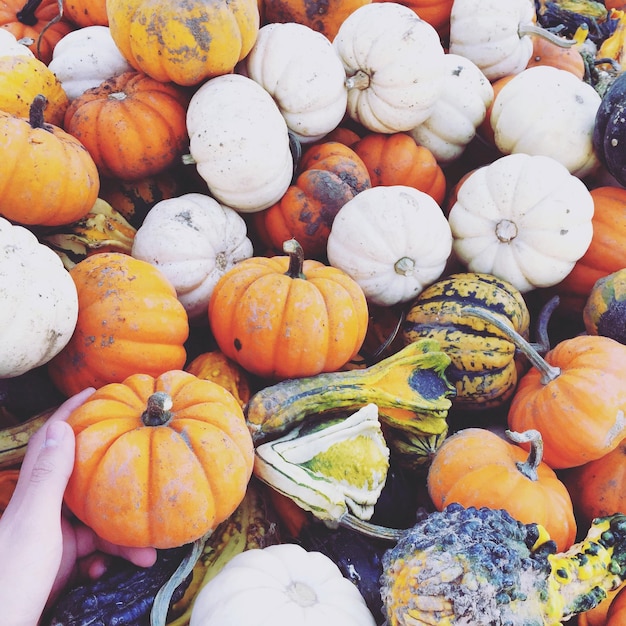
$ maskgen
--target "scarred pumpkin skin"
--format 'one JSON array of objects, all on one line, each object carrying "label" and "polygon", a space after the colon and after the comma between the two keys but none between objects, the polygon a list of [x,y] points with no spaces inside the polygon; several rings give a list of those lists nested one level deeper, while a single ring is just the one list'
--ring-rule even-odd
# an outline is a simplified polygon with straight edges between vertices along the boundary
[{"label": "scarred pumpkin skin", "polygon": [[176,85],[163,83],[153,79],[142,72],[130,71],[105,81],[99,86],[88,90],[73,100],[67,109],[64,119],[64,129],[82,142],[94,159],[102,176],[131,181],[157,174],[175,164],[176,160],[182,156],[188,141],[185,117],[190,94]]},{"label": "scarred pumpkin skin", "polygon": [[131,375],[121,383],[107,384],[95,392],[87,401],[71,414],[68,420],[76,435],[76,456],[74,469],[65,493],[65,501],[71,511],[101,537],[118,545],[142,547],[172,548],[194,541],[213,529],[230,515],[243,499],[253,466],[253,445],[240,405],[230,393],[217,384],[182,371],[172,370],[155,377],[144,374]]},{"label": "scarred pumpkin skin", "polygon": [[186,360],[185,342],[189,334],[189,322],[184,308],[177,298],[175,290],[160,271],[150,264],[123,253],[112,252],[94,254],[79,262],[70,272],[77,288],[79,303],[78,321],[73,336],[63,350],[48,363],[48,372],[56,387],[68,397],[89,386],[98,388],[112,382],[121,382],[134,373],[144,373],[157,376],[168,370],[183,368]]}]

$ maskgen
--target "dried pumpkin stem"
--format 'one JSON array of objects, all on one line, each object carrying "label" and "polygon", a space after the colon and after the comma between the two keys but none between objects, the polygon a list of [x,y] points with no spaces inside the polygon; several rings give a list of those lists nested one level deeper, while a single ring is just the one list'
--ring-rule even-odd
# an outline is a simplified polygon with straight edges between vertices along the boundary
[{"label": "dried pumpkin stem", "polygon": [[347,89],[351,89],[355,88],[361,90],[367,89],[370,85],[371,80],[368,74],[362,70],[358,70],[356,73],[346,79],[345,84]]},{"label": "dried pumpkin stem", "polygon": [[414,259],[405,256],[397,260],[394,265],[394,271],[398,274],[405,276],[409,276],[413,274],[415,270],[416,265]]},{"label": "dried pumpkin stem", "polygon": [[304,252],[300,244],[294,238],[283,242],[283,250],[289,257],[289,264],[287,272],[285,274],[292,278],[299,278],[306,279],[305,275],[303,274]]},{"label": "dried pumpkin stem", "polygon": [[339,520],[339,524],[344,527],[358,532],[366,536],[378,539],[392,542],[396,542],[406,534],[409,529],[396,529],[378,525],[368,522],[346,512]]},{"label": "dried pumpkin stem", "polygon": [[30,26],[34,26],[38,23],[38,19],[35,14],[36,11],[39,7],[42,1],[43,0],[28,0],[23,6],[16,14],[18,21],[23,24]]},{"label": "dried pumpkin stem", "polygon": [[562,48],[568,48],[572,47],[578,43],[576,40],[567,40],[533,23],[525,23],[518,26],[518,34],[520,38],[526,36],[538,36]]},{"label": "dried pumpkin stem", "polygon": [[516,463],[518,470],[526,477],[533,481],[538,481],[538,475],[537,471],[543,457],[543,441],[540,432],[535,429],[530,429],[521,433],[513,431],[506,430],[505,434],[509,439],[515,443],[530,443],[530,450],[526,461]]},{"label": "dried pumpkin stem", "polygon": [[150,395],[147,401],[146,409],[141,416],[142,422],[147,426],[160,426],[165,425],[171,420],[172,416],[170,410],[172,407],[172,399],[168,393],[160,391]]},{"label": "dried pumpkin stem", "polygon": [[30,125],[33,129],[38,128],[44,128],[44,110],[47,105],[47,98],[42,94],[37,94],[34,98],[29,109],[29,121]]},{"label": "dried pumpkin stem", "polygon": [[544,385],[557,378],[561,373],[560,368],[550,365],[528,341],[510,326],[505,323],[499,318],[489,312],[476,307],[464,307],[460,310],[462,314],[479,318],[486,322],[490,323],[507,336],[541,374],[541,383]]}]

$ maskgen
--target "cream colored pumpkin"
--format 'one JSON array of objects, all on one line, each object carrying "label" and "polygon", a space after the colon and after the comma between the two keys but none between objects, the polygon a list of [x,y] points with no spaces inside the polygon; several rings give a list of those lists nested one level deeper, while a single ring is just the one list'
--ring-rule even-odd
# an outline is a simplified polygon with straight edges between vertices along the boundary
[{"label": "cream colored pumpkin", "polygon": [[557,284],[571,271],[575,263],[586,251],[591,241],[594,206],[590,192],[579,178],[570,174],[562,164],[550,157],[516,154],[502,157],[472,172],[459,186],[456,203],[451,208],[448,218],[454,239],[453,250],[458,258],[470,271],[488,273],[510,282],[521,292]]},{"label": "cream colored pumpkin", "polygon": [[90,88],[99,86],[103,81],[133,69],[122,55],[113,40],[107,26],[95,25],[80,28],[65,35],[56,45],[53,51],[53,57],[48,66],[58,78],[70,100],[74,99]]},{"label": "cream colored pumpkin", "polygon": [[484,120],[488,107],[493,103],[494,91],[492,85],[480,69],[470,60],[458,55],[447,53],[444,58],[445,70],[442,92],[431,115],[421,124],[413,129],[409,133],[417,143],[429,149],[440,164],[447,164],[459,158],[475,136],[476,130]]},{"label": "cream colored pumpkin", "polygon": [[231,74],[211,78],[195,91],[187,110],[187,129],[190,140],[190,152],[199,173],[206,183],[211,194],[221,203],[242,212],[255,212],[267,208],[279,200],[288,188],[293,174],[293,165],[287,125],[278,107],[268,92],[254,80],[238,74]]},{"label": "cream colored pumpkin", "polygon": [[266,626],[273,624],[280,626],[292,625],[307,626],[375,626],[376,622],[358,589],[353,583],[343,576],[337,565],[328,557],[320,552],[308,551],[296,543],[285,543],[258,549],[251,549],[235,555],[199,592],[194,602],[189,626]]},{"label": "cream colored pumpkin", "polygon": [[495,99],[490,116],[490,121],[496,145],[503,154],[521,153],[550,156],[560,162],[574,175],[582,178],[598,168],[599,162],[594,152],[592,139],[597,111],[601,102],[601,97],[593,87],[568,71],[548,66],[537,66],[523,70],[503,86]]},{"label": "cream colored pumpkin", "polygon": [[536,15],[533,0],[454,0],[450,18],[450,37],[449,52],[465,57],[476,64],[490,81],[509,75],[518,73],[525,68],[532,55],[533,44],[529,34],[524,34],[525,28],[533,25]]},{"label": "cream colored pumpkin", "polygon": [[0,218],[0,317],[0,378],[13,378],[45,364],[64,348],[75,330],[78,314],[78,299],[75,285],[70,275],[55,252],[39,242],[32,232],[24,227],[12,224],[4,218]]},{"label": "cream colored pumpkin", "polygon": [[16,55],[23,56],[29,56],[33,57],[34,53],[25,45],[19,42],[13,34],[8,30],[0,28],[0,56],[12,56]]},{"label": "cream colored pumpkin", "polygon": [[190,319],[206,318],[208,314],[208,303],[214,287],[221,276],[239,261],[252,256],[253,246],[247,235],[247,227],[245,221],[234,209],[221,205],[210,196],[197,193],[189,193],[181,196],[160,201],[152,207],[135,235],[131,253],[133,257],[147,262],[158,268],[174,286],[179,300],[187,312]]},{"label": "cream colored pumpkin", "polygon": [[302,24],[294,23],[271,23],[261,27],[254,46],[245,60],[245,74],[265,88],[275,100],[290,130],[304,143],[316,141],[337,127],[346,113],[347,95],[343,65],[330,41],[322,34]]},{"label": "cream colored pumpkin", "polygon": [[400,185],[372,187],[360,193],[343,205],[334,219],[327,244],[327,254],[330,264],[346,272],[361,286],[369,302],[379,305],[389,306],[410,300],[418,295],[423,289],[441,276],[451,252],[452,240],[450,227],[440,207],[429,195],[414,188]]},{"label": "cream colored pumpkin", "polygon": [[429,117],[441,92],[443,80],[445,54],[436,30],[406,6],[392,2],[376,2],[359,7],[343,21],[333,42],[342,61],[347,78],[348,96],[347,112],[352,119],[374,132],[389,133],[407,131],[417,126]]}]

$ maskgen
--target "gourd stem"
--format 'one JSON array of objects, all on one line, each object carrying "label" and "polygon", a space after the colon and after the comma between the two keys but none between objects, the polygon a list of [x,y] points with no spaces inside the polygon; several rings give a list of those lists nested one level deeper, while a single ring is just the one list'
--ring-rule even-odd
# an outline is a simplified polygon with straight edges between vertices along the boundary
[{"label": "gourd stem", "polygon": [[526,477],[533,481],[538,481],[538,475],[537,471],[543,457],[543,441],[540,432],[534,429],[530,429],[521,433],[508,430],[505,431],[505,435],[512,441],[516,443],[530,443],[530,448],[528,458],[523,462],[516,462],[517,469]]},{"label": "gourd stem", "polygon": [[34,98],[29,109],[29,121],[30,125],[33,129],[38,128],[44,128],[44,110],[47,104],[47,98],[42,94],[37,94]]},{"label": "gourd stem", "polygon": [[141,416],[142,422],[147,426],[159,426],[166,425],[172,418],[170,411],[172,407],[172,400],[169,394],[159,391],[149,396],[146,405],[146,409]]},{"label": "gourd stem", "polygon": [[518,25],[518,34],[520,38],[526,36],[538,36],[562,48],[568,48],[572,47],[578,43],[576,40],[567,40],[533,23],[526,23]]},{"label": "gourd stem", "polygon": [[416,265],[414,259],[405,256],[397,260],[394,265],[394,269],[397,274],[405,276],[409,276],[413,274]]},{"label": "gourd stem", "polygon": [[354,530],[366,536],[378,539],[392,542],[396,542],[408,532],[408,529],[396,529],[378,525],[363,520],[346,512],[339,520],[339,524],[349,529]]},{"label": "gourd stem", "polygon": [[23,6],[16,14],[18,21],[23,24],[30,26],[34,26],[38,23],[38,19],[35,15],[36,10],[38,9],[42,1],[43,0],[28,0]]},{"label": "gourd stem", "polygon": [[560,302],[560,296],[556,295],[549,299],[541,309],[538,316],[538,320],[536,330],[537,342],[542,352],[545,353],[550,350],[550,343],[548,335],[548,325],[553,312],[558,306]]},{"label": "gourd stem", "polygon": [[545,385],[559,376],[561,372],[560,368],[550,365],[534,348],[529,342],[510,326],[491,313],[476,307],[464,307],[460,310],[462,314],[480,318],[484,321],[490,323],[507,336],[541,374],[541,383]]},{"label": "gourd stem", "polygon": [[367,89],[370,85],[371,80],[368,74],[362,70],[358,70],[355,74],[351,76],[346,79],[345,84],[347,89],[351,89],[355,88],[361,90]]},{"label": "gourd stem", "polygon": [[300,244],[295,239],[291,239],[283,242],[283,250],[289,257],[289,264],[287,272],[285,274],[291,278],[297,278],[306,279],[305,275],[303,274],[304,252]]}]

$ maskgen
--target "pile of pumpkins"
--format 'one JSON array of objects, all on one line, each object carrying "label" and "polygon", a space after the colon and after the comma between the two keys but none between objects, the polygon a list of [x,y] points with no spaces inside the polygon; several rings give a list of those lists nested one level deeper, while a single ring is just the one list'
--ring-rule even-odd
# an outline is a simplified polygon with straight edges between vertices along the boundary
[{"label": "pile of pumpkins", "polygon": [[[445,356],[449,421],[412,459],[400,458],[439,511],[450,502],[505,509],[525,523],[540,522],[564,551],[594,517],[626,510],[622,496],[626,434],[626,158],[622,113],[626,96],[626,7],[622,2],[499,0],[343,0],[320,4],[316,12],[299,0],[172,1],[168,0],[5,0],[0,11],[0,132],[6,163],[0,170],[0,356],[1,426],[14,427],[89,386],[98,390],[72,420],[81,452],[66,498],[73,512],[113,542],[169,548],[195,541],[230,517],[242,500],[255,469],[255,445],[245,411],[254,394],[282,382],[369,368],[410,345],[437,346]],[[136,430],[138,419],[152,433],[154,425],[186,430],[177,450],[164,439],[153,487],[120,474],[112,485],[108,465],[119,466],[133,446],[148,447],[149,438],[99,454],[124,432]],[[626,608],[626,596],[579,617],[580,626],[616,625]],[[172,472],[190,496],[172,504]],[[119,490],[141,504],[120,514]],[[157,466],[149,452],[138,463]],[[159,505],[145,495],[160,492]]]}]

